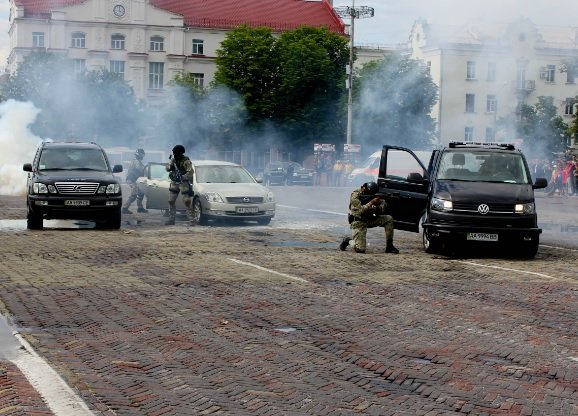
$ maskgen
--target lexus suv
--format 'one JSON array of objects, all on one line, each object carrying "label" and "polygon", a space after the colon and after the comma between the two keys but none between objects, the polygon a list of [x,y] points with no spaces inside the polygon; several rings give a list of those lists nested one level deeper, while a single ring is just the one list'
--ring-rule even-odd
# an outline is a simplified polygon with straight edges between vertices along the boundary
[{"label": "lexus suv", "polygon": [[115,165],[111,167],[106,154],[102,147],[95,143],[69,142],[42,142],[36,152],[33,162],[24,164],[22,169],[28,173],[27,184],[27,229],[43,229],[43,219],[77,219],[94,221],[97,228],[119,229],[121,224],[121,216],[122,198],[120,180],[113,174],[122,172],[122,165]]},{"label": "lexus suv", "polygon": [[[538,226],[534,190],[545,188],[547,184],[546,178],[536,178],[533,183],[524,154],[512,144],[498,143],[452,142],[433,151],[427,168],[410,149],[394,146],[383,146],[378,179],[379,192],[386,200],[397,229],[418,232],[422,229],[424,251],[431,253],[443,251],[448,248],[464,248],[500,247],[505,252],[532,259],[537,253],[541,230]],[[394,163],[390,169],[390,160],[398,160],[405,159],[406,170],[399,170]]]}]

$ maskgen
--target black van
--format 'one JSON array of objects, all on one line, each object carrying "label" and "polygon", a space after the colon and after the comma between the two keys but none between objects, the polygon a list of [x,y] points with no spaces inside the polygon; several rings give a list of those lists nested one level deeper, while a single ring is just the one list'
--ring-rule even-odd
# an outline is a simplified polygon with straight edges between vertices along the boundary
[{"label": "black van", "polygon": [[[378,179],[379,193],[385,198],[397,229],[418,232],[422,229],[424,250],[429,253],[439,252],[451,247],[476,246],[502,246],[523,257],[532,258],[537,254],[541,230],[538,226],[533,190],[547,187],[547,179],[537,178],[533,184],[527,162],[522,152],[509,143],[450,142],[448,146],[441,147],[433,151],[427,169],[410,149],[394,146],[383,146]],[[388,160],[398,159],[402,157],[408,163],[402,170],[389,168]]]}]

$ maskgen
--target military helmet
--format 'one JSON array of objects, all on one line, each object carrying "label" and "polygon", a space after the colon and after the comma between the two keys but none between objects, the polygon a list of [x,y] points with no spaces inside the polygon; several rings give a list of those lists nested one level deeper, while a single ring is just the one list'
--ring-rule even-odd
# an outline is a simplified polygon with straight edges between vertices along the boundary
[{"label": "military helmet", "polygon": [[135,157],[140,160],[141,159],[143,159],[145,155],[145,153],[144,149],[140,148],[138,149],[137,149],[135,153]]},{"label": "military helmet", "polygon": [[173,147],[172,151],[173,155],[178,156],[184,155],[185,151],[185,149],[183,145],[177,145]]},{"label": "military helmet", "polygon": [[378,186],[376,182],[370,181],[371,182],[364,183],[363,186],[367,191],[367,193],[371,195],[375,195],[376,194],[378,190]]}]

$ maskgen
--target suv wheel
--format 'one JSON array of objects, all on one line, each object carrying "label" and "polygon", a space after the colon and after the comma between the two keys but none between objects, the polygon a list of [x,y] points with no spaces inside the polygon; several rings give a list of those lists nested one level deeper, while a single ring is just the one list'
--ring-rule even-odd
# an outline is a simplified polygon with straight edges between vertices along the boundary
[{"label": "suv wheel", "polygon": [[42,230],[43,228],[43,219],[42,215],[34,213],[30,208],[28,208],[27,217],[27,229]]}]

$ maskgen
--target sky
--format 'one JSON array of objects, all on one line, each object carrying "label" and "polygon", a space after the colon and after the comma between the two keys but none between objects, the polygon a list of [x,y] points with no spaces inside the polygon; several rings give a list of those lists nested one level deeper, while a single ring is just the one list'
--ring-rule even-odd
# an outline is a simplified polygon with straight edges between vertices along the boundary
[{"label": "sky", "polygon": [[[578,27],[578,1],[574,0],[399,0],[395,1],[385,0],[333,0],[334,7],[343,6],[366,6],[374,8],[374,17],[370,18],[356,19],[355,23],[354,40],[355,44],[377,44],[388,45],[406,42],[413,24],[417,19],[422,18],[431,24],[450,24],[457,25],[484,20],[495,23],[508,23],[519,18],[527,18],[533,21],[536,25]],[[350,24],[350,19],[344,19],[346,24]]]}]

